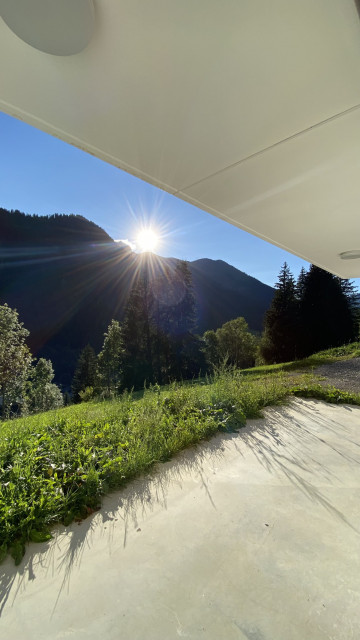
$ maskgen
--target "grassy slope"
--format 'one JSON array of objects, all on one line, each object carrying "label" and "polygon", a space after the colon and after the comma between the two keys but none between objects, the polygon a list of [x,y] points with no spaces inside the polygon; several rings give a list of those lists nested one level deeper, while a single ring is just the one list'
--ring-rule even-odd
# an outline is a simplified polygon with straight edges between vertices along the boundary
[{"label": "grassy slope", "polygon": [[333,388],[323,389],[311,374],[300,375],[296,382],[284,372],[300,370],[303,374],[305,369],[322,363],[360,355],[360,343],[337,350],[317,354],[305,361],[243,371],[223,371],[207,382],[194,384],[174,384],[166,388],[153,387],[136,400],[129,393],[111,402],[89,403],[2,423],[0,427],[0,558],[11,552],[16,562],[21,562],[27,540],[40,541],[50,538],[49,528],[56,522],[70,523],[74,518],[82,518],[99,507],[102,494],[121,486],[129,479],[148,469],[153,463],[166,460],[175,452],[221,430],[233,430],[241,427],[248,418],[260,416],[262,407],[283,402],[289,395],[314,396],[333,402],[347,402],[360,405],[360,395],[341,392]]},{"label": "grassy slope", "polygon": [[344,360],[360,357],[360,342],[355,342],[350,344],[319,352],[301,360],[294,361],[272,365],[266,365],[250,368],[243,371],[243,374],[247,375],[272,373],[282,371],[300,371],[306,369],[308,370],[322,365]]}]

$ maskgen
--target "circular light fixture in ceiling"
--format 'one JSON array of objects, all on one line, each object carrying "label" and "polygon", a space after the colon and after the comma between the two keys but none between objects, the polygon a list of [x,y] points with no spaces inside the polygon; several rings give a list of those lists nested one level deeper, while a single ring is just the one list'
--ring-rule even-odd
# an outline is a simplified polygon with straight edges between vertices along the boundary
[{"label": "circular light fixture in ceiling", "polygon": [[95,23],[94,7],[93,0],[0,0],[0,15],[11,30],[26,43],[45,53],[60,56],[66,56],[79,53],[87,46],[93,34]]},{"label": "circular light fixture in ceiling", "polygon": [[341,259],[346,260],[360,259],[360,249],[356,250],[352,250],[340,253],[339,255]]}]

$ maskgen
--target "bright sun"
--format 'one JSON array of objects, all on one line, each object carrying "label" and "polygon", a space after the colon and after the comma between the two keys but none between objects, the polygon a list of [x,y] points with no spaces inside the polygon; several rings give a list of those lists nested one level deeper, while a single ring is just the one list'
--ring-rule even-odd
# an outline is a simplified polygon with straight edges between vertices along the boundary
[{"label": "bright sun", "polygon": [[159,241],[159,237],[152,229],[148,228],[149,229],[142,229],[137,236],[136,243],[141,251],[144,252],[150,251],[151,252],[155,250],[157,246]]}]

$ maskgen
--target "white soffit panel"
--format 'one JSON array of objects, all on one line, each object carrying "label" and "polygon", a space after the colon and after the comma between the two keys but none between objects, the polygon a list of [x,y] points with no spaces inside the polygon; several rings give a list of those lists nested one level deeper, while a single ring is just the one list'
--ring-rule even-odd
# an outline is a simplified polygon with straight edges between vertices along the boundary
[{"label": "white soffit panel", "polygon": [[95,0],[95,33],[88,47],[78,55],[59,57],[43,53],[27,45],[0,20],[0,108],[24,120],[185,199],[344,277],[360,275],[360,261],[340,261],[338,253],[360,248],[358,217],[360,190],[358,177],[359,156],[360,52],[360,21],[354,0],[228,0],[181,0]]},{"label": "white soffit panel", "polygon": [[342,262],[338,254],[351,245],[355,248],[360,244],[360,107],[338,118],[275,146],[197,184],[182,194],[184,198],[196,205],[200,202],[216,215],[306,259],[313,255],[316,264],[346,277],[356,277],[360,270],[353,261]]}]

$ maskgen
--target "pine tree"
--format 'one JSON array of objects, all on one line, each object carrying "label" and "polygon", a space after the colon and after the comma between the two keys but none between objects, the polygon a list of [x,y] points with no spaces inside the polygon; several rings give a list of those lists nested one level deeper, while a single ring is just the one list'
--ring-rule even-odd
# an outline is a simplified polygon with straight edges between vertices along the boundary
[{"label": "pine tree", "polygon": [[339,279],[341,289],[346,298],[348,302],[349,307],[351,311],[353,321],[354,339],[359,339],[360,319],[360,298],[359,293],[354,283],[347,279]]},{"label": "pine tree", "polygon": [[72,386],[72,393],[74,402],[80,402],[81,398],[79,394],[84,391],[88,387],[92,387],[96,393],[99,381],[98,376],[98,365],[96,356],[93,348],[88,343],[81,352],[78,360],[73,379]]},{"label": "pine tree", "polygon": [[174,286],[179,292],[179,302],[174,306],[173,311],[174,320],[173,321],[173,333],[177,335],[183,335],[193,333],[195,328],[196,320],[195,297],[193,291],[192,278],[188,263],[185,261],[179,261],[176,266],[174,277]]},{"label": "pine tree", "polygon": [[299,274],[296,285],[296,294],[298,301],[302,300],[303,294],[305,289],[305,285],[307,274],[307,273],[304,267],[302,267]]},{"label": "pine tree", "polygon": [[175,302],[168,310],[170,320],[169,327],[173,350],[172,351],[172,376],[177,379],[182,378],[188,378],[198,374],[200,369],[204,367],[205,362],[200,339],[194,335],[194,331],[196,323],[196,318],[195,297],[193,291],[192,278],[188,263],[185,261],[179,261],[176,266],[172,280],[173,295]]},{"label": "pine tree", "polygon": [[133,287],[129,296],[125,312],[125,316],[123,328],[123,335],[125,351],[124,362],[124,385],[128,388],[141,388],[145,383],[154,383],[153,353],[154,345],[153,339],[154,337],[154,331],[152,318],[153,298],[147,275],[143,273]]},{"label": "pine tree", "polygon": [[104,336],[104,341],[102,349],[98,357],[98,365],[101,384],[108,394],[117,392],[119,389],[123,372],[124,346],[123,333],[122,328],[117,320],[112,320]]},{"label": "pine tree", "polygon": [[300,304],[300,317],[303,339],[303,355],[308,355],[321,350],[341,345],[353,341],[355,336],[353,313],[347,296],[344,292],[344,286],[339,278],[312,264],[305,280],[303,295]]},{"label": "pine tree", "polygon": [[139,388],[145,383],[159,382],[163,383],[175,378],[187,378],[198,374],[200,369],[205,367],[201,341],[193,333],[195,322],[195,300],[192,289],[191,275],[187,262],[179,261],[173,271],[169,270],[155,279],[151,279],[149,265],[144,261],[138,279],[131,292],[127,304],[124,323],[124,342],[126,351],[125,362],[125,386]]},{"label": "pine tree", "polygon": [[285,262],[280,271],[277,284],[275,285],[276,289],[271,305],[265,316],[264,329],[264,333],[261,342],[260,351],[266,362],[283,362],[292,360],[296,358],[298,354],[298,338],[299,334],[298,313],[298,305],[294,278],[286,262]]}]

